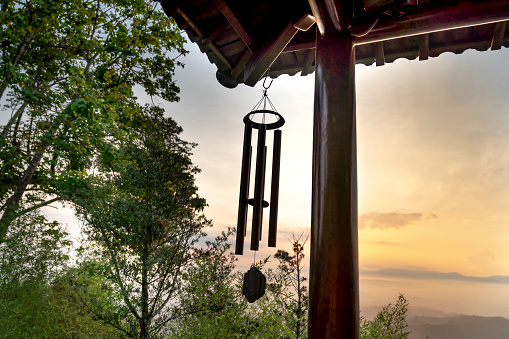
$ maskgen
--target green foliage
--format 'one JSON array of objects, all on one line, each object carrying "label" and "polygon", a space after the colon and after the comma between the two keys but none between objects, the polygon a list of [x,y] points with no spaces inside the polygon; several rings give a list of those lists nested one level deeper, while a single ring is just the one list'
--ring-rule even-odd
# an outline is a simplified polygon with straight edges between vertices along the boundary
[{"label": "green foliage", "polygon": [[226,240],[234,232],[229,229],[227,233],[223,233],[212,241],[206,241],[206,247],[196,249],[196,257],[192,264],[183,274],[184,283],[182,291],[179,295],[178,302],[180,310],[173,320],[168,324],[167,335],[176,338],[233,338],[243,331],[247,318],[243,315],[247,306],[243,300],[241,290],[238,284],[238,274],[233,271],[236,258],[231,254],[227,253],[230,247]]},{"label": "green foliage", "polygon": [[72,244],[68,237],[69,235],[61,224],[55,222],[48,222],[45,216],[37,212],[33,211],[22,216],[14,221],[11,231],[7,235],[4,241],[0,246],[0,286],[15,285],[21,285],[28,282],[51,282],[67,267],[69,258],[69,250]]},{"label": "green foliage", "polygon": [[170,101],[178,100],[178,89],[173,80],[174,69],[180,64],[169,53],[184,54],[183,40],[175,23],[164,14],[157,2],[140,0],[126,1],[117,0],[99,1],[86,0],[70,1],[53,0],[37,1],[2,1],[0,15],[0,100],[6,104],[0,109],[3,115],[11,113],[11,117],[0,133],[0,243],[5,235],[11,222],[19,215],[48,203],[48,199],[65,201],[73,198],[81,187],[88,184],[90,161],[98,154],[108,157],[116,144],[133,136],[131,131],[142,111],[133,92],[135,86],[144,89],[149,96],[157,96]]},{"label": "green foliage", "polygon": [[91,313],[76,297],[66,276],[69,269],[69,254],[71,243],[62,225],[55,222],[48,222],[44,216],[36,212],[30,212],[15,220],[0,247],[0,321],[1,325],[0,338],[86,338],[90,337],[121,338],[115,332],[93,317]]},{"label": "green foliage", "polygon": [[373,320],[368,320],[361,316],[361,332],[360,339],[406,339],[411,333],[406,331],[408,327],[406,319],[408,308],[408,300],[400,293],[397,303],[394,305],[390,304],[383,306],[382,310],[377,314]]},{"label": "green foliage", "polygon": [[0,320],[2,324],[1,338],[89,338],[94,337],[99,338],[123,338],[122,334],[96,318],[76,297],[74,288],[65,282],[47,286],[43,284],[30,282],[25,284],[4,286],[0,293]]},{"label": "green foliage", "polygon": [[288,308],[294,293],[287,272],[283,274],[281,270],[264,269],[270,257],[256,263],[256,267],[263,271],[267,279],[267,286],[265,295],[252,304],[248,303],[242,292],[244,273],[235,270],[235,256],[229,252],[230,246],[227,241],[228,236],[233,234],[231,230],[218,237],[212,242],[207,242],[207,247],[201,250],[194,264],[185,274],[186,281],[185,289],[179,298],[179,303],[182,307],[181,316],[173,321],[169,327],[169,337],[177,338],[295,338],[293,323],[292,311]]}]

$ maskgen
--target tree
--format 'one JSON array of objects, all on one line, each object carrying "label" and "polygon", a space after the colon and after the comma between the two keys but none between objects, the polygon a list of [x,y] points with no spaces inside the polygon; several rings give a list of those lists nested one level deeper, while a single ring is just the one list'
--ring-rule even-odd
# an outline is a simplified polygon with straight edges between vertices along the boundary
[{"label": "tree", "polygon": [[406,331],[408,327],[406,319],[408,308],[408,302],[404,295],[400,294],[397,302],[395,305],[389,304],[382,307],[381,311],[377,314],[373,320],[368,320],[361,316],[361,339],[407,339],[411,333]]},{"label": "tree", "polygon": [[202,213],[206,201],[198,196],[193,176],[199,171],[190,161],[191,149],[194,145],[181,140],[178,135],[183,130],[170,118],[164,118],[162,108],[154,106],[146,106],[143,117],[139,121],[138,136],[135,141],[118,145],[115,152],[120,154],[115,164],[103,166],[110,158],[99,158],[97,172],[90,184],[79,191],[74,203],[78,214],[83,223],[83,229],[88,241],[97,244],[96,251],[99,257],[108,258],[109,270],[106,276],[121,296],[121,303],[129,312],[130,322],[104,311],[101,303],[88,303],[89,307],[102,319],[132,337],[146,338],[154,336],[172,319],[179,314],[174,302],[182,286],[182,275],[192,263],[195,257],[194,244],[204,235],[203,228],[211,225]]},{"label": "tree", "polygon": [[157,3],[141,0],[126,1],[120,0],[97,1],[93,0],[64,1],[60,0],[14,0],[2,1],[0,11],[0,43],[2,47],[0,63],[0,102],[6,103],[1,109],[2,113],[12,112],[10,119],[2,129],[0,136],[0,244],[14,219],[20,215],[53,202],[69,200],[86,180],[90,159],[99,154],[110,155],[113,141],[130,137],[129,128],[142,110],[132,89],[138,85],[150,96],[157,96],[170,101],[178,100],[178,89],[173,80],[174,69],[179,63],[170,54],[185,54],[182,37],[173,21],[164,14]]},{"label": "tree", "polygon": [[291,286],[294,291],[288,299],[286,303],[286,307],[288,311],[287,316],[287,322],[293,333],[295,338],[303,338],[307,337],[307,323],[308,295],[307,286],[305,286],[306,277],[303,272],[304,246],[308,239],[301,240],[302,236],[297,237],[294,235],[291,244],[294,255],[290,255],[287,251],[282,250],[278,250],[274,257],[279,260],[279,264],[278,268],[281,274],[287,278]]}]

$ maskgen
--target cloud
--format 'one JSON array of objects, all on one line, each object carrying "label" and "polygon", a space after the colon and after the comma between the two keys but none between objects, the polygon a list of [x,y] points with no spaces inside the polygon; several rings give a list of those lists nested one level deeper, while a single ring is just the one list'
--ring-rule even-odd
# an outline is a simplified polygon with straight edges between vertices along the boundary
[{"label": "cloud", "polygon": [[484,277],[466,276],[456,272],[448,272],[448,273],[425,270],[417,269],[419,270],[399,269],[395,269],[390,268],[386,269],[373,270],[361,269],[360,272],[361,277],[392,278],[428,279],[439,280],[447,280],[471,282],[484,283],[509,284],[509,276],[490,276]]},{"label": "cloud", "polygon": [[413,224],[421,220],[426,219],[437,219],[438,217],[436,214],[428,212],[429,213],[386,213],[372,212],[364,214],[359,217],[359,229],[397,229]]}]

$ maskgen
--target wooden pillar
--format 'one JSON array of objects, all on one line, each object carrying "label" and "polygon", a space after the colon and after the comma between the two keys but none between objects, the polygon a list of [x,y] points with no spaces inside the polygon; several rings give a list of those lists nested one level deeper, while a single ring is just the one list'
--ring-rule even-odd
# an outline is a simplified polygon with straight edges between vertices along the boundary
[{"label": "wooden pillar", "polygon": [[311,236],[309,327],[309,338],[314,339],[334,338],[355,339],[359,338],[358,240],[357,217],[356,123],[355,114],[355,58],[352,38],[348,36],[332,37],[317,35],[314,119],[313,160],[312,215]]}]

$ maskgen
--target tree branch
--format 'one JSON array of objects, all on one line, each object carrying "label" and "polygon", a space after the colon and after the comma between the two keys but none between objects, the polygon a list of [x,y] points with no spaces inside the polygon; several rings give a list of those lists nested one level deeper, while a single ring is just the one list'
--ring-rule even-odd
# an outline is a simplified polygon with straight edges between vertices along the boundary
[{"label": "tree branch", "polygon": [[7,136],[9,130],[12,125],[23,113],[27,105],[26,103],[22,103],[24,104],[20,106],[14,115],[13,115],[5,126],[0,136],[1,139],[5,140]]},{"label": "tree branch", "polygon": [[86,306],[88,310],[101,320],[119,330],[123,332],[131,338],[135,338],[137,337],[128,332],[118,325],[112,322],[101,315],[91,308],[84,300],[81,295],[77,290],[76,293],[80,299],[82,303]]},{"label": "tree branch", "polygon": [[111,243],[105,233],[103,228],[100,226],[100,231],[105,241],[108,251],[113,262],[115,271],[115,275],[118,281],[119,286],[121,290],[122,296],[126,304],[131,312],[139,322],[140,318],[141,319],[129,298],[122,280],[120,275],[120,271],[117,259],[112,249]]},{"label": "tree branch", "polygon": [[48,205],[52,203],[57,201],[62,200],[62,197],[58,197],[51,199],[35,205],[18,212],[19,215],[22,215],[32,211]]}]

